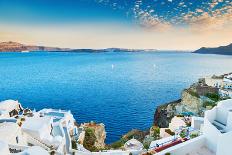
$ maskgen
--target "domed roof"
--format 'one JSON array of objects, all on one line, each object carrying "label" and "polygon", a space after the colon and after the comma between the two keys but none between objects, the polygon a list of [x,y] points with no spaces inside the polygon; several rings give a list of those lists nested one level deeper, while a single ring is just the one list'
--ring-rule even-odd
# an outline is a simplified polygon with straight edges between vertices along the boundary
[{"label": "domed roof", "polygon": [[124,148],[127,150],[142,150],[143,148],[143,144],[137,140],[133,138],[134,139],[132,139],[128,141],[124,144]]}]

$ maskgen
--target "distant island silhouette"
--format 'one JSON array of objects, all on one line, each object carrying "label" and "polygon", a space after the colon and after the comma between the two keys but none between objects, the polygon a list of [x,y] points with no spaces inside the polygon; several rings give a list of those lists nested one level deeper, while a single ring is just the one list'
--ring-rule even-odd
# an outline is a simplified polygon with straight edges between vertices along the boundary
[{"label": "distant island silhouette", "polygon": [[232,43],[226,46],[222,46],[213,48],[209,48],[203,47],[193,52],[193,53],[208,54],[215,54],[228,55],[232,55]]}]

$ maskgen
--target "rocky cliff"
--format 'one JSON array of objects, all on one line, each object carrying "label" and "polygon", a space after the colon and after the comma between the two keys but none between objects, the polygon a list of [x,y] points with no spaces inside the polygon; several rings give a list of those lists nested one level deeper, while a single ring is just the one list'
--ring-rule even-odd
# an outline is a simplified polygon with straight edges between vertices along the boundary
[{"label": "rocky cliff", "polygon": [[91,53],[108,52],[153,52],[158,50],[150,49],[145,50],[141,49],[129,49],[115,48],[97,49],[73,49],[65,48],[51,47],[41,46],[31,45],[27,45],[15,42],[10,41],[8,42],[0,42],[0,52],[13,52],[30,51],[47,51],[64,52],[62,51],[69,52],[86,52]]},{"label": "rocky cliff", "polygon": [[106,135],[105,128],[104,124],[100,123],[101,124],[97,124],[93,122],[89,123],[87,123],[81,124],[81,127],[84,128],[85,132],[82,143],[85,148],[91,151],[97,151],[101,149],[105,148],[105,141]]},{"label": "rocky cliff", "polygon": [[8,42],[1,42],[0,45],[0,52],[11,52],[28,51],[65,51],[70,49],[60,48],[54,47],[38,46],[30,45],[26,45],[19,43],[10,41]]},{"label": "rocky cliff", "polygon": [[165,104],[158,107],[157,108],[154,115],[154,125],[164,128],[168,127],[169,124],[172,118],[176,115],[184,115],[182,114],[188,115],[203,116],[204,112],[206,109],[206,103],[213,106],[217,102],[210,99],[212,95],[217,96],[218,94],[218,90],[219,89],[208,86],[203,83],[202,84],[202,80],[199,80],[199,82],[195,83],[188,88],[189,89],[184,89],[181,94],[181,99],[168,103]]}]

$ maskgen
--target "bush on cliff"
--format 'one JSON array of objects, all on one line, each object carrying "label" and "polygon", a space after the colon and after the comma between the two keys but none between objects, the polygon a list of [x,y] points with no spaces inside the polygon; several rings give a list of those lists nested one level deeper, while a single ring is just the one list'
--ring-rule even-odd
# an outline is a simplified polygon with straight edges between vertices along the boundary
[{"label": "bush on cliff", "polygon": [[156,139],[156,140],[160,138],[160,128],[157,126],[152,126],[150,130],[150,135]]},{"label": "bush on cliff", "polygon": [[117,149],[123,146],[125,142],[121,139],[111,144],[110,147],[114,149]]},{"label": "bush on cliff", "polygon": [[199,94],[196,92],[192,90],[188,90],[187,92],[191,95],[196,97],[199,98],[200,98]]},{"label": "bush on cliff", "polygon": [[205,101],[203,104],[204,109],[205,108],[209,106],[212,107],[216,106],[217,105],[213,102]]},{"label": "bush on cliff", "polygon": [[94,146],[96,139],[96,137],[94,133],[94,130],[90,128],[86,128],[85,131],[85,136],[83,144],[84,147],[90,151],[98,151],[96,147]]},{"label": "bush on cliff", "polygon": [[215,93],[207,93],[206,96],[207,97],[212,100],[216,102],[220,100],[220,98],[219,94]]},{"label": "bush on cliff", "polygon": [[165,132],[172,136],[175,135],[175,132],[173,132],[169,129],[165,129]]}]

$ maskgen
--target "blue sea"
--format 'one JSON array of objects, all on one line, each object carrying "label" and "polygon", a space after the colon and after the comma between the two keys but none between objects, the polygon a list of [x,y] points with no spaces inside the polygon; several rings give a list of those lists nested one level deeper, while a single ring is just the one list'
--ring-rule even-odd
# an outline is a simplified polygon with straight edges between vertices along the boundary
[{"label": "blue sea", "polygon": [[38,110],[45,108],[70,109],[78,123],[93,121],[104,123],[107,131],[107,143],[113,142],[119,139],[121,135],[126,133],[132,129],[147,129],[152,125],[153,119],[153,115],[157,106],[173,100],[179,99],[182,89],[187,87],[201,77],[216,74],[228,73],[232,71],[232,57],[219,55],[205,55],[189,53],[153,52],[149,53],[143,52],[128,53],[130,52],[88,53],[61,53],[37,52],[35,53],[0,53],[0,100],[11,99],[19,100],[23,106]]}]

